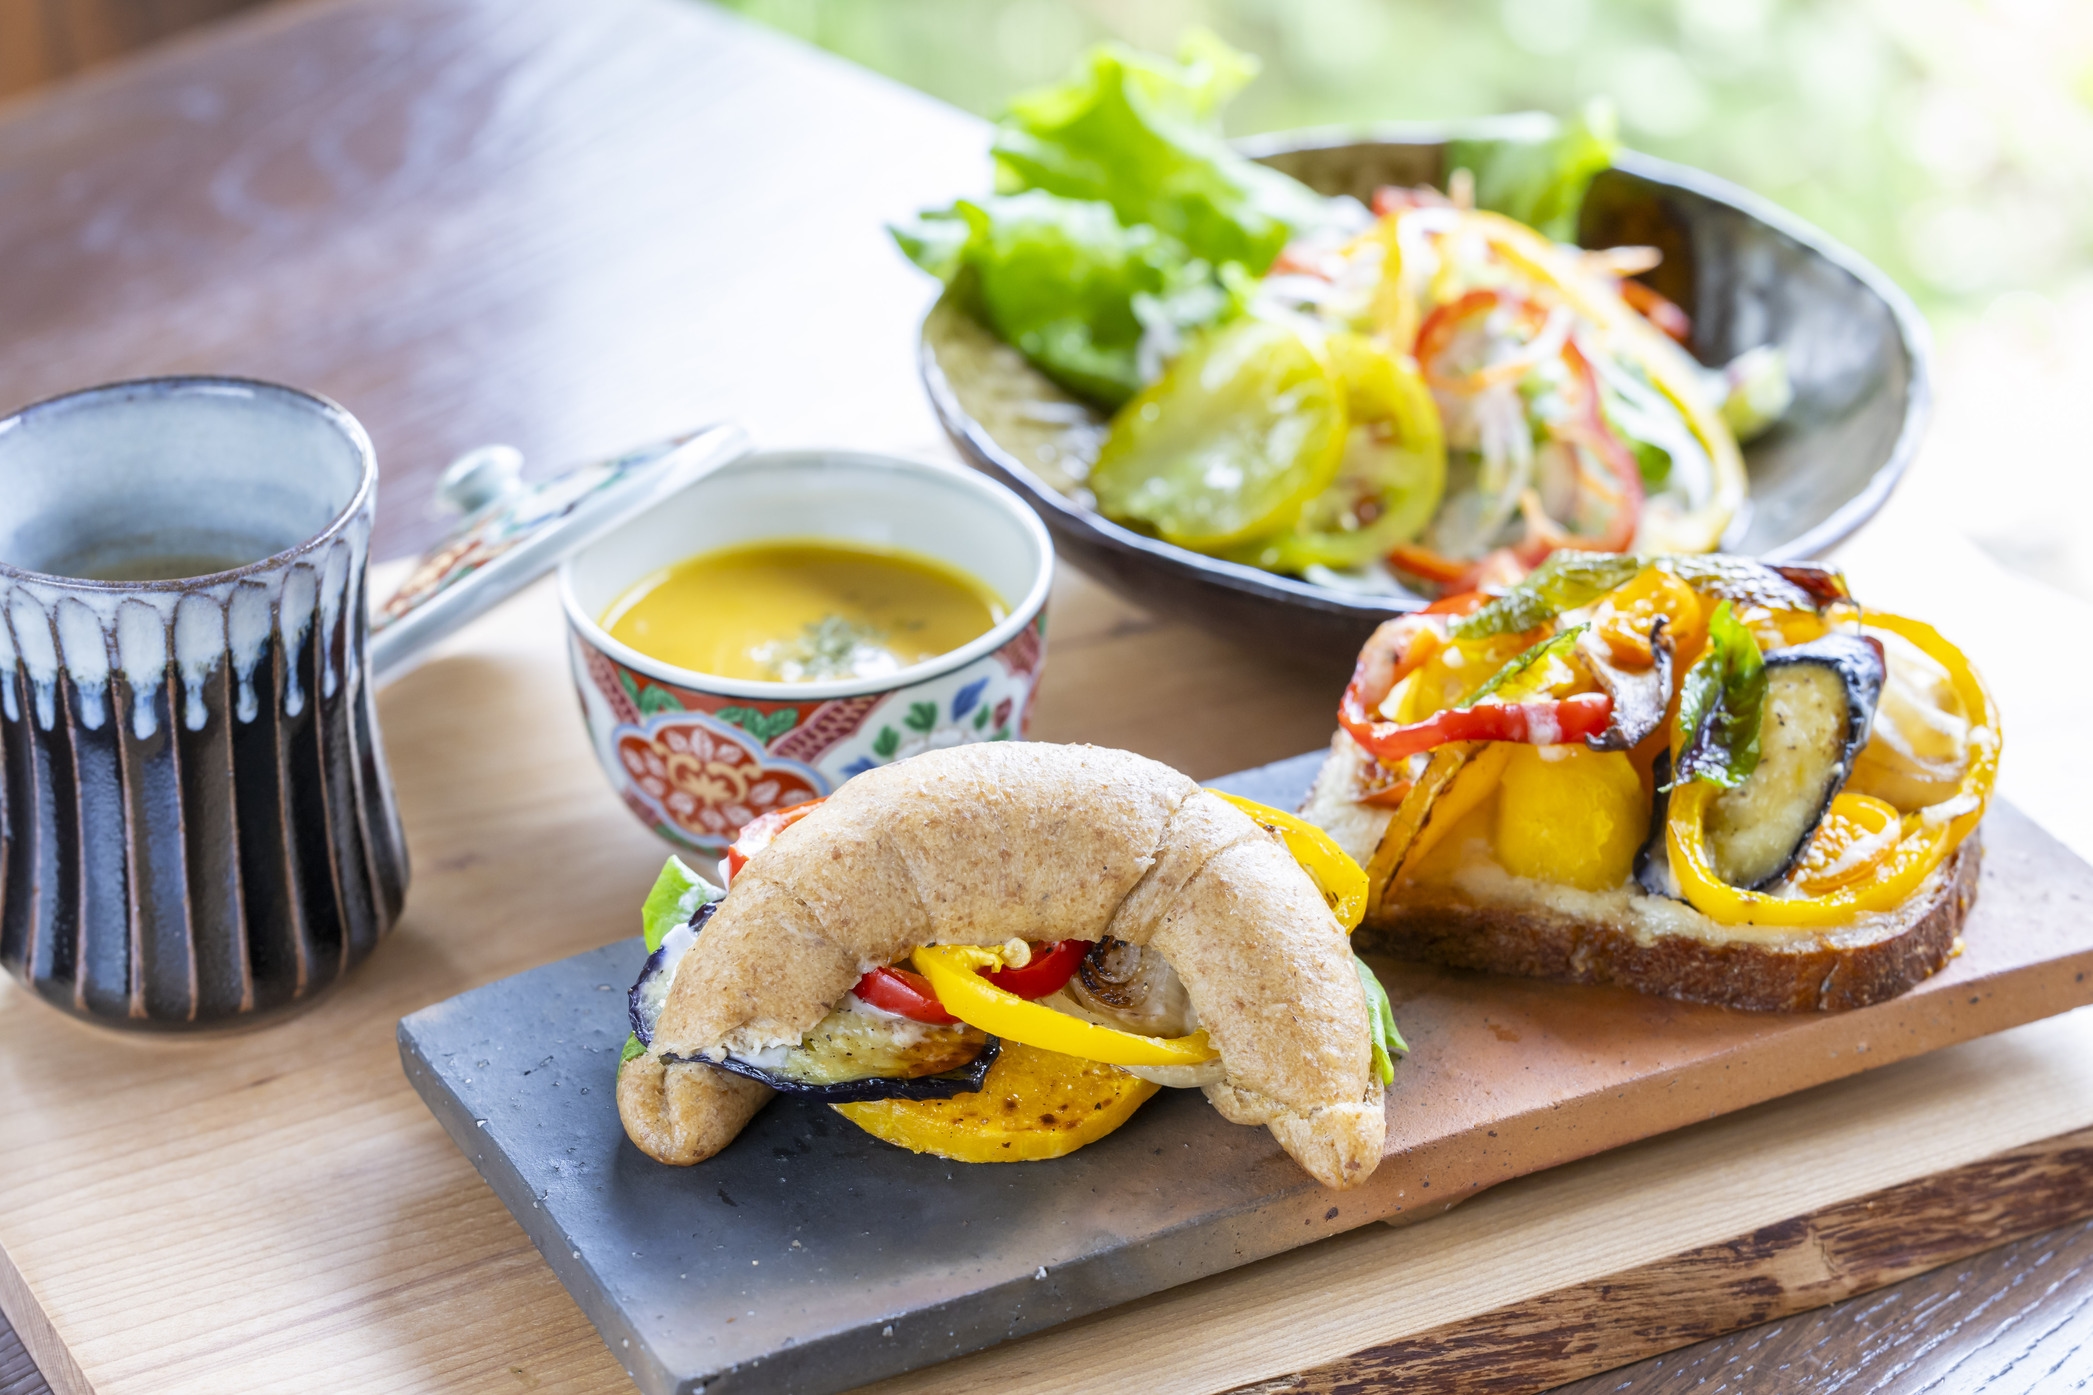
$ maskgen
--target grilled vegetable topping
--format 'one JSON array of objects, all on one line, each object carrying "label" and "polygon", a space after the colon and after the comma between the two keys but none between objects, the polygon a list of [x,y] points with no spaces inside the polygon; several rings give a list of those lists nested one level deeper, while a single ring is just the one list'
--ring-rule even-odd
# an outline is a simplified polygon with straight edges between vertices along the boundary
[{"label": "grilled vegetable topping", "polygon": [[911,960],[933,987],[943,1005],[964,1021],[1014,1041],[1114,1065],[1149,1066],[1197,1065],[1219,1056],[1203,1031],[1168,1039],[1116,1030],[1079,1019],[1041,1003],[1028,1002],[991,983],[982,971],[1001,970],[1004,961],[998,950],[967,946],[935,946],[916,949]]},{"label": "grilled vegetable topping", "polygon": [[1669,704],[1672,690],[1673,647],[1667,620],[1661,616],[1652,621],[1645,639],[1640,669],[1624,666],[1619,646],[1603,630],[1590,630],[1579,640],[1578,653],[1612,703],[1606,728],[1586,741],[1594,751],[1623,752],[1632,749],[1661,726]]},{"label": "grilled vegetable topping", "polygon": [[1018,1162],[1064,1156],[1117,1129],[1159,1088],[1116,1067],[1080,1060],[1011,1041],[998,1054],[978,1092],[933,1100],[891,1099],[839,1105],[837,1111],[875,1137],[908,1150],[964,1162]]},{"label": "grilled vegetable topping", "polygon": [[1735,789],[1749,777],[1760,760],[1760,735],[1766,687],[1762,654],[1753,633],[1734,618],[1730,601],[1724,600],[1710,617],[1707,649],[1687,673],[1682,684],[1673,756],[1678,781],[1704,781],[1724,789]]},{"label": "grilled vegetable topping", "polygon": [[1866,740],[1884,674],[1879,646],[1871,640],[1840,634],[1773,653],[1765,659],[1763,718],[1757,737],[1758,759],[1748,778],[1712,799],[1704,822],[1709,858],[1717,874],[1732,885],[1760,889],[1782,879],[1802,855]]},{"label": "grilled vegetable topping", "polygon": [[1567,610],[1586,605],[1632,579],[1646,564],[1638,558],[1609,553],[1559,551],[1505,593],[1467,616],[1457,618],[1448,627],[1450,635],[1464,639],[1529,632]]},{"label": "grilled vegetable topping", "polygon": [[[1676,786],[1671,795],[1666,832],[1670,866],[1687,900],[1697,909],[1724,924],[1814,928],[1844,924],[1861,912],[1890,910],[1908,900],[1970,833],[1981,819],[1995,780],[2000,741],[1997,713],[1984,686],[1962,654],[1929,625],[1872,611],[1867,628],[1907,641],[1945,672],[1954,705],[1967,719],[1962,774],[1952,796],[1904,815],[1897,843],[1878,859],[1869,852],[1857,877],[1820,894],[1780,895],[1736,888],[1714,869],[1704,827],[1710,804],[1721,791],[1701,780]],[[1864,806],[1851,810],[1858,837],[1869,833],[1870,813]],[[1829,857],[1824,872],[1842,871],[1843,858]],[[1801,877],[1814,877],[1817,871],[1806,858]]]},{"label": "grilled vegetable topping", "polygon": [[848,999],[807,1033],[798,1045],[704,1063],[760,1081],[779,1091],[834,1103],[891,1098],[932,1099],[978,1090],[998,1050],[997,1039],[964,1024],[940,1027],[873,1011]]},{"label": "grilled vegetable topping", "polygon": [[1654,790],[1646,839],[1636,858],[1635,875],[1638,884],[1649,894],[1677,900],[1684,900],[1677,878],[1672,873],[1667,844],[1667,830],[1672,779],[1671,757],[1669,751],[1659,751],[1651,768]]},{"label": "grilled vegetable topping", "polygon": [[[651,1042],[654,1026],[666,1001],[677,969],[705,923],[716,909],[717,902],[705,902],[684,923],[666,929],[657,941],[649,931],[649,940],[654,946],[628,996],[628,1013],[634,1036],[643,1047]],[[672,856],[671,868],[681,868],[682,864]],[[670,876],[665,870],[664,881]]]}]

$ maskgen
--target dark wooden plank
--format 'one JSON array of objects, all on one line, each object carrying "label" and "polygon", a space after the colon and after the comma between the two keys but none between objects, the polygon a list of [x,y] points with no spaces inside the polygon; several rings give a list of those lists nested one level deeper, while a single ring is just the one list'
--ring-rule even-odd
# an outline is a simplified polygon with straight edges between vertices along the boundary
[{"label": "dark wooden plank", "polygon": [[[1759,1229],[1753,1232],[1357,1353],[1341,1362],[1243,1389],[1239,1395],[1348,1395],[1397,1387],[1413,1395],[1522,1395],[1801,1312],[1867,1294],[1997,1246],[2076,1223],[2093,1212],[2093,1129],[2034,1144]],[[1880,1301],[1881,1329],[1831,1318],[1783,1328],[1793,1338],[1765,1336],[1751,1350],[1757,1379],[1721,1389],[1891,1389],[1847,1383],[1868,1375],[1901,1375],[1911,1355],[1941,1353],[1943,1389],[1974,1388],[1993,1365],[2033,1377],[2044,1363],[2078,1363],[2093,1372],[2082,1342],[2093,1291],[2075,1259],[2044,1273],[2059,1251],[2054,1245],[1994,1274],[1997,1301],[1933,1318],[1934,1287]],[[1692,1376],[1682,1376],[1679,1357],[1624,1392],[1711,1388],[1694,1382],[1729,1373],[1749,1335],[1713,1343]],[[1807,1354],[1821,1383],[1792,1385],[1789,1368]],[[1580,1395],[1616,1388],[1603,1382],[1583,1386]]]},{"label": "dark wooden plank", "polygon": [[896,252],[880,224],[983,184],[985,128],[921,96],[700,4],[666,0],[308,0],[236,16],[203,42],[174,44],[0,113],[0,410],[99,381],[164,372],[231,372],[288,382],[338,399],[372,431],[382,472],[375,554],[398,556],[435,536],[426,505],[432,476],[459,449],[498,439],[524,449],[534,473],[732,414],[766,441],[932,449],[940,440],[915,372],[913,337],[933,285]]},{"label": "dark wooden plank", "polygon": [[1887,1289],[1685,1348],[1558,1388],[1554,1395],[1740,1395],[1744,1392],[1851,1392],[1855,1395],[1929,1395],[1933,1392],[1986,1391],[2000,1395],[2083,1388],[2093,1376],[2093,1222],[2082,1222],[2014,1242]]},{"label": "dark wooden plank", "polygon": [[0,1395],[51,1395],[50,1389],[3,1313],[0,1313]]}]

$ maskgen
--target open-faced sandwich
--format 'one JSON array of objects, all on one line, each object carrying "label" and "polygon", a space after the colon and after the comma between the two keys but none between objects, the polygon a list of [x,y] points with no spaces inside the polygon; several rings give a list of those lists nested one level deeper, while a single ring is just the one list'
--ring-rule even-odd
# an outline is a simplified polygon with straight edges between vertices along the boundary
[{"label": "open-faced sandwich", "polygon": [[1122,751],[1076,746],[991,742],[933,751],[855,777],[832,796],[752,823],[728,859],[729,890],[712,888],[673,859],[645,907],[650,956],[630,1000],[634,1032],[620,1066],[617,1097],[628,1136],[663,1163],[694,1165],[724,1148],[776,1092],[827,1102],[871,1134],[908,1149],[974,1163],[1058,1157],[1112,1132],[1161,1086],[1199,1087],[1230,1121],[1266,1125],[1288,1154],[1325,1186],[1353,1187],[1378,1165],[1385,1132],[1382,1090],[1401,1045],[1384,992],[1347,942],[1365,904],[1365,875],[1322,833],[1290,815],[1207,791],[1168,767]]},{"label": "open-faced sandwich", "polygon": [[1501,595],[1462,594],[1384,624],[1367,643],[1340,707],[1340,732],[1302,812],[1367,867],[1370,887],[1362,945],[1402,957],[1766,1010],[1847,1009],[1901,994],[1947,962],[1974,897],[1980,850],[1974,834],[1992,788],[2001,736],[1990,695],[1963,655],[1927,624],[1862,608],[1832,572],[1723,556],[1636,557],[1562,552]]}]

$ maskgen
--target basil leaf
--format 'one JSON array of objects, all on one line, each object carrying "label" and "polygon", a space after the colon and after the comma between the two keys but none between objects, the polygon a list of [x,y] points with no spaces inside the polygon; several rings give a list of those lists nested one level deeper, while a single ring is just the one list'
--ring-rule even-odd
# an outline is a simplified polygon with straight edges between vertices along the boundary
[{"label": "basil leaf", "polygon": [[1449,632],[1454,638],[1467,639],[1521,633],[1543,624],[1562,612],[1588,603],[1632,579],[1647,563],[1642,559],[1625,554],[1558,551],[1503,595],[1449,625]]},{"label": "basil leaf", "polygon": [[726,893],[700,877],[676,857],[670,856],[642,906],[643,933],[649,953],[660,948],[664,937],[672,929],[688,922],[700,906],[723,898]]},{"label": "basil leaf", "polygon": [[1682,685],[1678,721],[1679,754],[1675,769],[1675,783],[1704,780],[1725,789],[1734,789],[1753,773],[1760,759],[1760,733],[1767,687],[1762,654],[1751,631],[1734,617],[1730,601],[1724,600],[1710,618],[1708,648],[1688,672]]},{"label": "basil leaf", "polygon": [[1368,1012],[1374,1072],[1384,1086],[1394,1079],[1393,1055],[1406,1054],[1409,1050],[1396,1024],[1391,1003],[1382,984],[1369,966],[1355,954],[1355,967],[1364,990]]},{"label": "basil leaf", "polygon": [[1722,554],[1669,556],[1660,560],[1663,567],[1705,597],[1735,602],[1738,606],[1758,606],[1770,610],[1817,611],[1844,594],[1843,577],[1819,567],[1777,568],[1754,560]]},{"label": "basil leaf", "polygon": [[629,1034],[621,1050],[620,1061],[621,1065],[645,1054],[647,1048],[642,1045],[635,1034]]},{"label": "basil leaf", "polygon": [[1569,651],[1588,626],[1578,625],[1539,642],[1517,655],[1475,692],[1454,705],[1456,710],[1470,708],[1486,697],[1499,694],[1507,698],[1524,696],[1525,692],[1514,683],[1516,679],[1556,655]]}]

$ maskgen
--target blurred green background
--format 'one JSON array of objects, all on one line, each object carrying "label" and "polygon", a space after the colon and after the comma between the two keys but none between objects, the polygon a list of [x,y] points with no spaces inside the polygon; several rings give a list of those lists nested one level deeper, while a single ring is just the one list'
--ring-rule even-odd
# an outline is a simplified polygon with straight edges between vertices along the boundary
[{"label": "blurred green background", "polygon": [[1879,261],[1935,313],[1973,311],[2002,289],[2051,288],[2093,251],[2093,4],[2075,0],[1387,0],[724,0],[730,7],[979,114],[993,115],[1013,92],[1059,76],[1084,45],[1108,36],[1167,53],[1187,26],[1200,23],[1264,60],[1264,73],[1227,112],[1232,134],[1357,120],[1453,117],[1529,108],[1567,113],[1597,94],[1613,99],[1627,144],[1719,172],[1798,211]]},{"label": "blurred green background", "polygon": [[1928,311],[1941,341],[1941,397],[1929,443],[1941,508],[2001,563],[2093,600],[2093,485],[2079,403],[2093,390],[2093,0],[1140,0],[714,0],[976,113],[992,117],[1014,92],[1060,76],[1084,46],[1106,37],[1169,53],[1187,26],[1204,25],[1263,60],[1263,73],[1226,113],[1232,134],[1353,121],[1457,117],[1535,108],[1566,114],[1598,95],[1614,102],[1627,145],[1720,173],[1804,215],[1885,267]]}]

